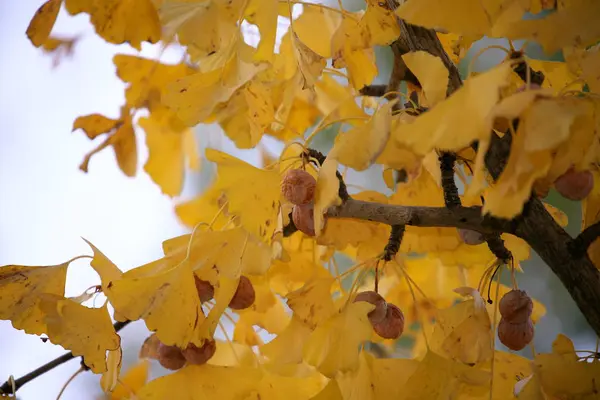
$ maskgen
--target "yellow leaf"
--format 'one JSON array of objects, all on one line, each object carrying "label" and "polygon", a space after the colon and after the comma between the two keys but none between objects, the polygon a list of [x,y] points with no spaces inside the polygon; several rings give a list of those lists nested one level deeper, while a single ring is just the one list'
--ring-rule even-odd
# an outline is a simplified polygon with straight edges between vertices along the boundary
[{"label": "yellow leaf", "polygon": [[250,346],[228,341],[216,340],[216,350],[213,356],[207,363],[212,365],[221,366],[242,366],[257,367],[257,358]]},{"label": "yellow leaf", "polygon": [[302,362],[302,349],[312,331],[311,328],[298,318],[293,316],[286,328],[268,343],[260,347],[261,354],[263,354],[270,359],[271,362],[278,364],[297,364]]},{"label": "yellow leaf", "polygon": [[446,359],[431,351],[428,351],[423,360],[420,362],[415,371],[408,380],[403,389],[406,394],[404,399],[408,400],[456,398],[461,385],[466,383],[476,386],[481,386],[485,385],[489,388],[489,374],[483,371],[475,369],[467,365]]},{"label": "yellow leaf", "polygon": [[373,400],[375,399],[374,390],[375,388],[373,382],[371,367],[372,356],[363,351],[360,351],[359,358],[358,368],[352,370],[339,373],[336,378],[343,399],[356,399]]},{"label": "yellow leaf", "polygon": [[467,80],[464,85],[449,97],[415,119],[412,123],[398,125],[396,139],[413,150],[418,154],[425,155],[435,148],[446,150],[458,150],[470,145],[475,140],[488,140],[491,130],[491,122],[488,116],[499,99],[499,89],[507,84],[511,71],[509,64],[504,63],[486,72]]},{"label": "yellow leaf", "polygon": [[324,223],[324,215],[329,207],[332,206],[342,204],[338,194],[340,184],[336,174],[337,172],[337,162],[335,159],[327,157],[325,161],[321,166],[318,175],[315,192],[314,203],[314,215],[315,233],[317,237],[320,236]]},{"label": "yellow leaf", "polygon": [[[124,108],[121,111],[121,116],[110,132],[104,132],[110,135],[99,145],[85,156],[79,168],[83,171],[87,173],[90,160],[92,156],[107,147],[112,146],[119,167],[125,175],[131,177],[135,176],[137,169],[137,147],[134,129],[128,109]],[[86,130],[87,136],[91,138],[97,133],[99,128],[108,126],[107,120],[99,124],[95,124],[96,119],[86,117],[82,121],[80,116],[74,123],[74,128],[79,127]]]},{"label": "yellow leaf", "polygon": [[418,0],[420,1],[406,2],[396,10],[396,14],[407,22],[413,24],[423,26],[427,28],[440,28],[453,33],[465,35],[485,35],[491,27],[489,15],[483,2],[479,0],[461,0],[450,2],[443,0]]},{"label": "yellow leaf", "polygon": [[200,195],[186,202],[180,203],[175,206],[175,211],[180,220],[188,227],[193,228],[198,224],[202,222],[209,224],[216,215],[215,221],[212,228],[218,229],[222,228],[228,221],[226,205],[224,211],[217,216],[220,206],[219,200],[222,195],[222,189],[213,182],[210,186],[203,191]]},{"label": "yellow leaf", "polygon": [[90,13],[90,21],[94,26],[98,35],[110,43],[117,44],[128,43],[137,50],[141,50],[141,43],[145,41],[155,43],[160,40],[161,30],[158,14],[151,0],[68,0],[67,9],[72,15],[82,12]]},{"label": "yellow leaf", "polygon": [[419,361],[411,359],[387,358],[389,359],[377,358],[371,361],[371,372],[372,382],[374,386],[374,391],[375,399],[381,400],[388,399],[400,399],[404,392],[404,386],[416,369]]},{"label": "yellow leaf", "polygon": [[129,107],[134,108],[148,107],[151,111],[158,105],[160,106],[162,95],[168,84],[176,80],[191,75],[196,71],[183,63],[172,65],[164,64],[155,60],[140,57],[131,55],[117,54],[113,57],[113,62],[116,68],[117,76],[124,82],[129,84],[125,92],[126,100]]},{"label": "yellow leaf", "polygon": [[81,129],[83,130],[89,139],[93,139],[102,134],[110,131],[118,127],[122,122],[117,119],[111,119],[99,114],[91,114],[89,115],[79,117],[74,121],[72,130]]},{"label": "yellow leaf", "polygon": [[116,333],[112,324],[106,304],[103,308],[88,308],[68,299],[53,294],[46,294],[41,297],[40,308],[45,314],[44,321],[47,326],[47,334],[50,341],[70,350],[76,356],[83,356],[85,364],[95,373],[101,373],[107,370],[106,361],[106,351],[119,349],[120,343],[120,338]]},{"label": "yellow leaf", "polygon": [[581,90],[584,84],[574,82],[578,77],[570,71],[567,64],[564,62],[548,61],[542,60],[528,59],[527,62],[532,69],[543,72],[545,78],[541,88],[552,88],[554,92],[558,94],[560,91],[568,85],[573,90]]},{"label": "yellow leaf", "polygon": [[379,45],[388,45],[397,40],[400,35],[400,30],[396,15],[388,7],[386,3],[382,3],[375,0],[367,0],[367,7],[363,16],[360,22],[360,27],[368,33],[369,41],[370,46]]},{"label": "yellow leaf", "polygon": [[40,308],[41,295],[46,294],[60,296],[64,296],[67,267],[71,261],[59,265],[42,267],[11,265],[4,266],[0,268],[0,312],[0,319],[11,321],[14,328],[23,330],[27,333],[40,335],[46,331],[46,324],[44,320],[44,313]]},{"label": "yellow leaf", "polygon": [[338,383],[332,379],[319,393],[309,400],[345,400],[341,393]]},{"label": "yellow leaf", "polygon": [[106,371],[102,375],[100,380],[100,384],[102,389],[105,393],[111,393],[118,383],[122,362],[122,349],[120,346],[115,350],[109,350],[106,362]]},{"label": "yellow leaf", "polygon": [[105,293],[114,308],[125,318],[131,320],[144,319],[149,330],[154,331],[162,342],[168,345],[177,345],[184,347],[191,341],[198,340],[194,336],[195,328],[201,324],[203,317],[191,267],[186,261],[158,271],[147,271],[148,266],[153,266],[151,264],[130,270],[123,274],[121,279],[113,281]]},{"label": "yellow leaf", "polygon": [[240,223],[247,231],[266,241],[270,240],[274,232],[279,209],[280,189],[280,177],[276,170],[265,170],[256,168],[240,160],[220,151],[212,149],[206,149],[206,156],[208,160],[217,163],[218,185],[223,188],[229,200],[229,213],[240,216]]},{"label": "yellow leaf", "polygon": [[299,319],[313,329],[328,319],[334,313],[334,304],[331,295],[331,286],[334,282],[334,278],[323,278],[310,281],[301,288],[287,295],[287,304],[294,313],[295,317]]},{"label": "yellow leaf", "polygon": [[325,120],[333,121],[339,119],[351,118],[346,122],[353,125],[360,124],[369,117],[357,104],[351,88],[342,85],[329,74],[324,74],[320,80],[315,83],[316,105],[320,112],[325,116]]},{"label": "yellow leaf", "polygon": [[48,0],[43,5],[38,8],[27,29],[26,34],[35,47],[40,47],[48,38],[54,25],[60,9],[61,8],[62,0]]},{"label": "yellow leaf", "polygon": [[277,0],[250,0],[245,11],[246,15],[252,15],[254,23],[258,26],[260,33],[260,40],[254,60],[259,61],[265,61],[272,62],[273,60],[277,26],[278,22]]},{"label": "yellow leaf", "polygon": [[448,86],[448,70],[443,63],[441,59],[425,51],[405,53],[402,57],[408,68],[414,73],[422,87],[429,106],[434,106],[441,101],[445,99]]},{"label": "yellow leaf", "polygon": [[182,121],[190,127],[206,120],[211,114],[217,105],[228,101],[233,93],[240,87],[250,80],[259,72],[265,69],[265,64],[256,65],[252,62],[253,48],[244,44],[242,39],[237,39],[235,47],[236,51],[224,67],[206,72],[200,72],[180,78],[168,84],[162,98],[165,105],[174,110]]},{"label": "yellow leaf", "polygon": [[493,333],[485,302],[479,293],[473,289],[470,294],[474,298],[459,303],[438,312],[434,329],[430,342],[433,349],[442,355],[446,355],[455,360],[467,364],[475,364],[490,359],[492,355]]},{"label": "yellow leaf", "polygon": [[[170,39],[176,34],[179,43],[187,47],[187,51],[192,61],[204,63],[211,57],[221,57],[220,53],[226,50],[239,30],[236,23],[239,18],[243,1],[239,0],[226,1],[218,0],[174,0],[164,0],[160,6],[159,11],[160,20],[166,39]],[[199,25],[203,29],[198,29]]]},{"label": "yellow leaf", "polygon": [[97,272],[101,279],[103,290],[107,290],[110,286],[112,282],[121,278],[123,274],[119,268],[109,259],[96,247],[90,242],[85,239],[83,239],[92,249],[94,256],[90,264],[95,271]]},{"label": "yellow leaf", "polygon": [[147,360],[141,360],[133,366],[129,368],[125,374],[120,379],[120,381],[114,389],[111,395],[111,400],[124,400],[136,394],[139,390],[147,381],[149,372],[150,362]]},{"label": "yellow leaf", "polygon": [[[197,399],[230,399],[243,398],[256,384],[261,379],[262,373],[259,369],[247,367],[227,367],[205,364],[203,365],[189,365],[176,372],[151,381],[140,390],[137,395],[140,400],[154,400],[170,398],[179,399],[190,398],[190,393]],[[228,384],[216,384],[220,382]]]},{"label": "yellow leaf", "polygon": [[599,48],[594,51],[587,51],[582,58],[581,63],[582,72],[582,76],[588,85],[591,91],[596,93],[600,93],[600,71],[600,52]]},{"label": "yellow leaf", "polygon": [[138,124],[143,128],[146,134],[146,142],[149,153],[144,169],[155,183],[161,187],[161,191],[171,197],[179,195],[183,187],[185,172],[186,145],[195,145],[193,138],[193,131],[187,129],[177,117],[165,110],[152,112],[149,117],[143,117],[138,120]]},{"label": "yellow leaf", "polygon": [[595,23],[600,12],[600,3],[595,0],[579,0],[566,7],[539,19],[517,20],[511,23],[501,24],[494,27],[493,32],[494,37],[504,37],[512,40],[521,39],[534,40],[541,44],[546,53],[552,53],[568,46],[585,47],[596,43],[600,37],[600,26]]},{"label": "yellow leaf", "polygon": [[340,25],[342,18],[340,14],[324,8],[318,7],[304,7],[302,14],[298,18],[294,20],[293,30],[304,44],[322,57],[327,58],[331,57],[331,46],[329,40],[324,40],[324,38],[330,38]]},{"label": "yellow leaf", "polygon": [[569,339],[563,335],[559,335],[553,347],[553,352],[549,354],[537,354],[534,360],[535,373],[539,378],[540,383],[545,394],[551,396],[567,398],[587,398],[592,399],[597,397],[598,390],[597,381],[600,374],[600,363],[594,362],[591,363],[579,361],[576,353],[569,351],[573,346]]},{"label": "yellow leaf", "polygon": [[330,151],[329,156],[337,160],[342,164],[346,165],[358,171],[362,171],[368,168],[373,162],[382,152],[390,135],[390,131],[392,114],[391,112],[394,102],[388,102],[379,108],[369,120],[368,122],[363,125],[356,126],[347,132],[341,134],[336,137],[336,141],[332,150]]},{"label": "yellow leaf", "polygon": [[373,310],[374,306],[366,302],[349,303],[342,312],[337,313],[316,328],[304,346],[303,351],[303,358],[307,363],[316,367],[324,376],[333,377],[338,372],[342,372],[354,370],[359,367],[359,345],[372,336],[372,327],[367,317],[368,313]]},{"label": "yellow leaf", "polygon": [[296,33],[292,31],[292,42],[294,53],[298,63],[298,68],[302,75],[302,89],[312,88],[326,66],[326,60],[302,42]]}]

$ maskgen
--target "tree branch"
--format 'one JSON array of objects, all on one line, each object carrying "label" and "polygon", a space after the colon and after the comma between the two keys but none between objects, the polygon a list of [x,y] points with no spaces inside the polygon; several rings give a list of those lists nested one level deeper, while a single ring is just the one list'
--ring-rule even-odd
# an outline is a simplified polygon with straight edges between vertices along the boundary
[{"label": "tree branch", "polygon": [[[15,393],[22,387],[29,382],[59,366],[79,356],[73,356],[72,352],[68,352],[30,372],[14,381],[14,390],[10,380],[8,380],[0,386],[0,394],[11,394]],[[114,323],[113,326],[116,332],[120,331],[123,328],[128,325],[131,321],[127,321]],[[82,358],[81,363],[82,367],[87,370],[89,369],[84,363]]]},{"label": "tree branch", "polygon": [[570,251],[574,258],[581,258],[586,254],[587,250],[591,245],[600,235],[600,221],[599,221],[584,229],[573,241],[570,246]]},{"label": "tree branch", "polygon": [[326,214],[330,218],[347,218],[360,219],[392,225],[405,225],[423,227],[452,227],[475,230],[484,233],[504,232],[513,234],[513,225],[511,221],[488,217],[481,214],[481,207],[457,207],[453,209],[442,207],[426,207],[393,205],[349,199],[340,206],[331,207]]}]

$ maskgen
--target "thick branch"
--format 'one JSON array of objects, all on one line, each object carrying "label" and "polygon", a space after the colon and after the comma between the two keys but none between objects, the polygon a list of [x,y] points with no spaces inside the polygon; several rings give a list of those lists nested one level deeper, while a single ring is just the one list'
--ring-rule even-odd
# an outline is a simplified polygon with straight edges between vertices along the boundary
[{"label": "thick branch", "polygon": [[[45,364],[23,376],[15,380],[14,381],[14,389],[10,381],[6,381],[0,388],[0,394],[12,394],[17,391],[23,386],[29,382],[59,366],[79,356],[73,356],[72,352],[68,352],[57,358]],[[117,322],[112,325],[117,333],[118,332],[132,321],[125,321],[123,322]],[[80,364],[86,369],[90,369],[83,363],[83,359]]]},{"label": "thick branch", "polygon": [[424,227],[452,227],[475,230],[484,233],[504,232],[513,233],[513,225],[511,221],[481,216],[481,207],[459,207],[452,209],[441,207],[424,207],[393,205],[350,199],[341,205],[329,209],[327,215],[331,218],[352,218],[378,222],[390,225],[406,225]]},{"label": "thick branch", "polygon": [[575,238],[570,246],[570,250],[574,258],[578,258],[582,257],[586,254],[587,250],[591,245],[594,241],[600,237],[600,220],[588,227]]}]

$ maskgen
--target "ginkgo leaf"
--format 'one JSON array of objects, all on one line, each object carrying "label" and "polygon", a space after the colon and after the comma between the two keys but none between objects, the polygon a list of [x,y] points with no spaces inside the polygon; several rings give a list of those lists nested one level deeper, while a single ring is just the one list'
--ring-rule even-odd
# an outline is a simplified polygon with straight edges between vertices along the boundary
[{"label": "ginkgo leaf", "polygon": [[319,171],[316,185],[314,201],[314,216],[315,232],[316,236],[319,236],[323,228],[324,222],[324,215],[327,209],[331,206],[341,204],[341,200],[338,195],[340,182],[337,177],[337,161],[333,158],[327,157]]},{"label": "ginkgo leaf", "polygon": [[119,379],[119,381],[111,394],[111,400],[124,400],[136,394],[139,389],[148,381],[150,362],[145,359],[138,362],[127,370]]},{"label": "ginkgo leaf", "polygon": [[48,38],[54,25],[63,0],[47,0],[43,5],[38,8],[27,29],[26,34],[35,47],[40,47]]},{"label": "ginkgo leaf", "polygon": [[208,160],[217,163],[218,172],[218,184],[227,195],[229,200],[228,207],[230,213],[239,216],[241,225],[249,232],[264,240],[269,241],[275,229],[277,215],[279,210],[280,188],[280,177],[276,170],[259,169],[225,153],[212,149],[206,149],[206,156]]},{"label": "ginkgo leaf", "polygon": [[265,64],[256,65],[251,61],[253,49],[238,39],[237,50],[232,57],[223,68],[205,72],[200,72],[177,79],[168,85],[162,97],[164,104],[175,111],[178,117],[190,127],[206,120],[218,104],[228,101],[232,94],[240,87],[249,81],[259,72],[265,69]]},{"label": "ginkgo leaf", "polygon": [[475,364],[489,359],[492,355],[493,333],[489,316],[486,307],[486,303],[475,289],[466,293],[474,298],[459,303],[437,313],[436,323],[433,334],[430,340],[432,346],[442,355],[446,354],[453,359],[468,364]]},{"label": "ginkgo leaf", "polygon": [[109,315],[107,305],[101,308],[89,308],[57,295],[43,294],[40,300],[40,308],[45,315],[44,320],[47,327],[46,333],[50,341],[55,344],[59,344],[72,352],[76,356],[83,356],[85,364],[96,373],[106,372],[106,351],[111,350],[117,350],[120,345],[120,337],[116,334]]},{"label": "ginkgo leaf", "polygon": [[[261,379],[262,373],[259,369],[248,367],[227,367],[206,364],[202,365],[189,365],[176,372],[151,381],[136,394],[140,400],[155,400],[169,398],[189,398],[189,393],[194,393],[194,397],[198,399],[208,398],[215,399],[228,399],[241,398],[250,392],[257,382]],[[218,382],[227,382],[227,384],[215,384]]]},{"label": "ginkgo leaf", "polygon": [[309,400],[344,400],[337,381],[332,379],[328,383],[319,393]]},{"label": "ginkgo leaf", "polygon": [[540,19],[531,19],[511,21],[513,23],[497,24],[493,30],[493,35],[497,37],[504,37],[511,40],[518,39],[534,40],[541,44],[547,53],[552,53],[564,47],[571,46],[585,47],[596,43],[600,37],[600,27],[594,22],[600,13],[600,3],[594,0],[582,0],[572,2],[568,6],[546,16]]},{"label": "ginkgo leaf", "polygon": [[553,352],[549,354],[537,354],[534,360],[535,372],[543,389],[544,393],[551,396],[573,398],[593,398],[598,396],[597,380],[600,375],[600,364],[596,362],[580,362],[576,353],[567,350],[574,345],[568,343],[571,341],[563,335],[559,335],[556,340],[553,346]]},{"label": "ginkgo leaf", "polygon": [[383,3],[373,0],[368,0],[365,12],[360,22],[360,26],[368,37],[368,42],[370,46],[379,45],[389,45],[400,36],[400,28],[396,16],[393,11],[388,8],[387,3]]},{"label": "ginkgo leaf", "polygon": [[389,359],[376,358],[371,360],[371,371],[372,383],[374,387],[374,393],[375,399],[382,399],[402,398],[404,391],[404,385],[416,369],[419,364],[417,360],[413,359],[387,358]]},{"label": "ginkgo leaf", "polygon": [[74,121],[72,130],[82,129],[89,139],[93,139],[100,135],[108,132],[118,127],[122,122],[118,119],[112,119],[99,114],[92,114],[79,117]]},{"label": "ginkgo leaf", "polygon": [[103,290],[107,290],[112,282],[121,278],[123,274],[119,268],[109,259],[96,247],[92,243],[85,239],[82,239],[91,247],[94,254],[93,258],[90,264],[98,274],[101,279]]},{"label": "ginkgo leaf", "polygon": [[372,304],[365,302],[357,302],[346,305],[345,309],[334,315],[315,329],[304,346],[303,351],[303,358],[309,364],[315,366],[324,376],[333,377],[338,371],[342,372],[354,370],[359,367],[359,345],[372,336],[372,327],[367,317],[368,313],[375,308]]},{"label": "ginkgo leaf", "polygon": [[132,108],[137,108],[148,107],[152,112],[157,104],[161,103],[162,95],[168,84],[176,80],[193,74],[196,70],[183,63],[171,65],[162,63],[155,60],[140,57],[132,55],[116,54],[113,58],[113,62],[116,68],[117,76],[124,82],[129,84],[125,91],[125,95],[128,106]]},{"label": "ginkgo leaf", "polygon": [[292,43],[298,66],[303,78],[302,89],[312,88],[326,66],[326,60],[302,42],[296,33],[292,31]]},{"label": "ginkgo leaf", "polygon": [[297,35],[301,42],[311,49],[320,56],[326,58],[331,57],[331,46],[329,40],[324,40],[324,38],[330,38],[337,29],[342,20],[342,15],[331,10],[320,7],[305,7],[301,15],[294,20],[293,30]]},{"label": "ginkgo leaf", "polygon": [[413,150],[418,154],[425,155],[435,148],[447,150],[458,150],[467,146],[475,140],[485,140],[489,138],[491,130],[491,122],[489,118],[489,113],[499,100],[499,89],[508,84],[511,69],[508,63],[504,63],[488,71],[465,81],[464,85],[449,97],[415,119],[412,123],[398,125],[396,129],[397,133],[396,139]]},{"label": "ginkgo leaf", "polygon": [[340,163],[348,166],[358,171],[362,171],[369,167],[373,162],[382,152],[389,138],[392,118],[392,108],[395,102],[388,102],[378,109],[367,123],[355,127],[347,132],[339,134],[333,147],[328,156],[334,158]]},{"label": "ginkgo leaf", "polygon": [[245,13],[252,16],[252,21],[258,26],[260,33],[260,39],[254,59],[257,61],[273,61],[278,21],[277,0],[250,0],[245,10]]},{"label": "ginkgo leaf", "polygon": [[477,35],[481,36],[487,33],[491,27],[489,15],[483,2],[479,0],[462,0],[451,2],[443,0],[419,0],[421,1],[405,2],[395,11],[397,15],[404,20],[409,23],[430,28],[440,28],[453,33],[465,35]]},{"label": "ginkgo leaf", "polygon": [[108,355],[106,359],[106,371],[102,375],[100,381],[100,385],[102,389],[105,393],[110,393],[117,385],[121,369],[122,361],[122,349],[120,346],[115,350],[109,350]]},{"label": "ginkgo leaf", "polygon": [[351,398],[370,400],[375,400],[374,387],[371,368],[372,359],[362,350],[359,355],[358,369],[347,371],[338,374],[335,380],[338,384],[343,399],[353,399]]},{"label": "ginkgo leaf", "polygon": [[211,185],[204,189],[203,193],[192,199],[175,205],[175,211],[180,220],[188,227],[193,228],[198,224],[203,222],[208,224],[212,222],[215,229],[221,229],[228,221],[226,205],[223,212],[218,214],[219,210],[222,205],[218,200],[222,198],[222,190],[214,181]]},{"label": "ginkgo leaf", "polygon": [[215,340],[216,346],[215,353],[207,363],[212,365],[221,366],[232,366],[230,367],[241,366],[256,367],[258,364],[257,358],[252,348],[249,346],[231,341]]},{"label": "ginkgo leaf", "polygon": [[190,342],[197,339],[194,335],[196,327],[200,325],[203,317],[191,267],[188,262],[182,262],[148,276],[143,275],[145,265],[128,271],[118,280],[112,281],[105,293],[117,312],[125,318],[131,320],[144,319],[149,330],[154,331],[162,342],[169,345],[179,345],[184,347]]},{"label": "ginkgo leaf", "polygon": [[94,26],[98,35],[110,43],[121,44],[126,42],[139,51],[142,42],[147,41],[154,44],[160,40],[161,30],[157,11],[151,0],[68,0],[66,4],[68,12],[73,15],[83,12],[89,13],[91,22]]},{"label": "ginkgo leaf", "polygon": [[296,364],[301,362],[303,357],[302,350],[304,345],[313,330],[297,317],[293,315],[287,327],[268,343],[260,347],[261,354],[263,354],[270,359],[271,362],[279,364]]},{"label": "ginkgo leaf", "polygon": [[331,295],[331,286],[334,282],[334,278],[326,278],[322,279],[317,279],[309,282],[301,288],[287,295],[287,304],[294,313],[294,316],[313,329],[329,318],[334,312],[334,304]]},{"label": "ginkgo leaf", "polygon": [[434,106],[445,98],[447,90],[449,73],[447,69],[440,58],[424,51],[405,53],[402,57],[408,68],[414,73],[422,87],[429,106]]},{"label": "ginkgo leaf", "polygon": [[152,179],[160,186],[163,193],[172,197],[180,194],[183,187],[187,152],[186,147],[195,146],[194,133],[189,129],[173,114],[163,109],[162,111],[153,111],[149,117],[143,117],[138,120],[138,124],[143,128],[146,134],[146,142],[149,153],[144,169]]},{"label": "ginkgo leaf", "polygon": [[23,330],[27,333],[40,335],[46,332],[45,312],[40,309],[41,295],[46,294],[64,297],[67,268],[71,260],[60,265],[39,267],[31,266],[8,265],[0,268],[0,319],[11,321],[14,328]]},{"label": "ginkgo leaf", "polygon": [[137,169],[137,145],[131,117],[128,109],[122,107],[120,119],[116,121],[109,131],[99,132],[100,128],[105,128],[110,126],[109,122],[104,118],[100,118],[96,115],[81,117],[75,120],[73,129],[81,128],[85,131],[87,136],[91,139],[100,134],[105,133],[110,134],[103,142],[85,156],[79,168],[87,174],[91,157],[108,146],[112,146],[119,167],[125,175],[131,177],[135,176]]}]

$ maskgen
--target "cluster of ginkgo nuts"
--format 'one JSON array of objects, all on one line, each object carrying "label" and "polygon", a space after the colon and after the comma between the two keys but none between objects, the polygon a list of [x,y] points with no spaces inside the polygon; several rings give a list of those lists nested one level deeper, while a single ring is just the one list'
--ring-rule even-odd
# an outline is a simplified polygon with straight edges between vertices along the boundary
[{"label": "cluster of ginkgo nuts", "polygon": [[[181,368],[186,364],[193,364],[197,365],[204,364],[211,359],[216,350],[216,343],[214,339],[208,339],[199,347],[190,342],[184,350],[178,346],[166,345],[159,342],[157,350],[157,358],[160,364],[165,368],[172,370],[177,370]],[[245,309],[251,306],[255,300],[255,291],[251,282],[247,277],[241,276],[237,289],[228,306],[232,309],[237,310]],[[212,299],[214,295],[214,287],[207,281],[202,280],[194,275],[197,292],[201,302],[206,302]]]},{"label": "cluster of ginkgo nuts", "polygon": [[294,204],[292,212],[292,219],[297,229],[309,236],[315,236],[314,223],[314,208],[313,203],[316,186],[316,181],[314,177],[304,170],[298,169],[292,169],[286,173],[281,184],[281,191],[283,195],[290,203]]},{"label": "cluster of ginkgo nuts", "polygon": [[404,328],[404,314],[396,305],[387,302],[381,295],[374,291],[365,291],[357,294],[353,302],[364,301],[376,306],[367,316],[375,332],[381,337],[385,339],[397,339],[402,335]]},{"label": "cluster of ginkgo nuts", "polygon": [[531,299],[525,291],[513,289],[504,295],[500,301],[499,306],[499,311],[502,317],[498,326],[498,336],[501,342],[510,349],[516,351],[523,349],[526,345],[530,343],[534,335],[534,327],[531,318],[533,307],[533,303]]}]

